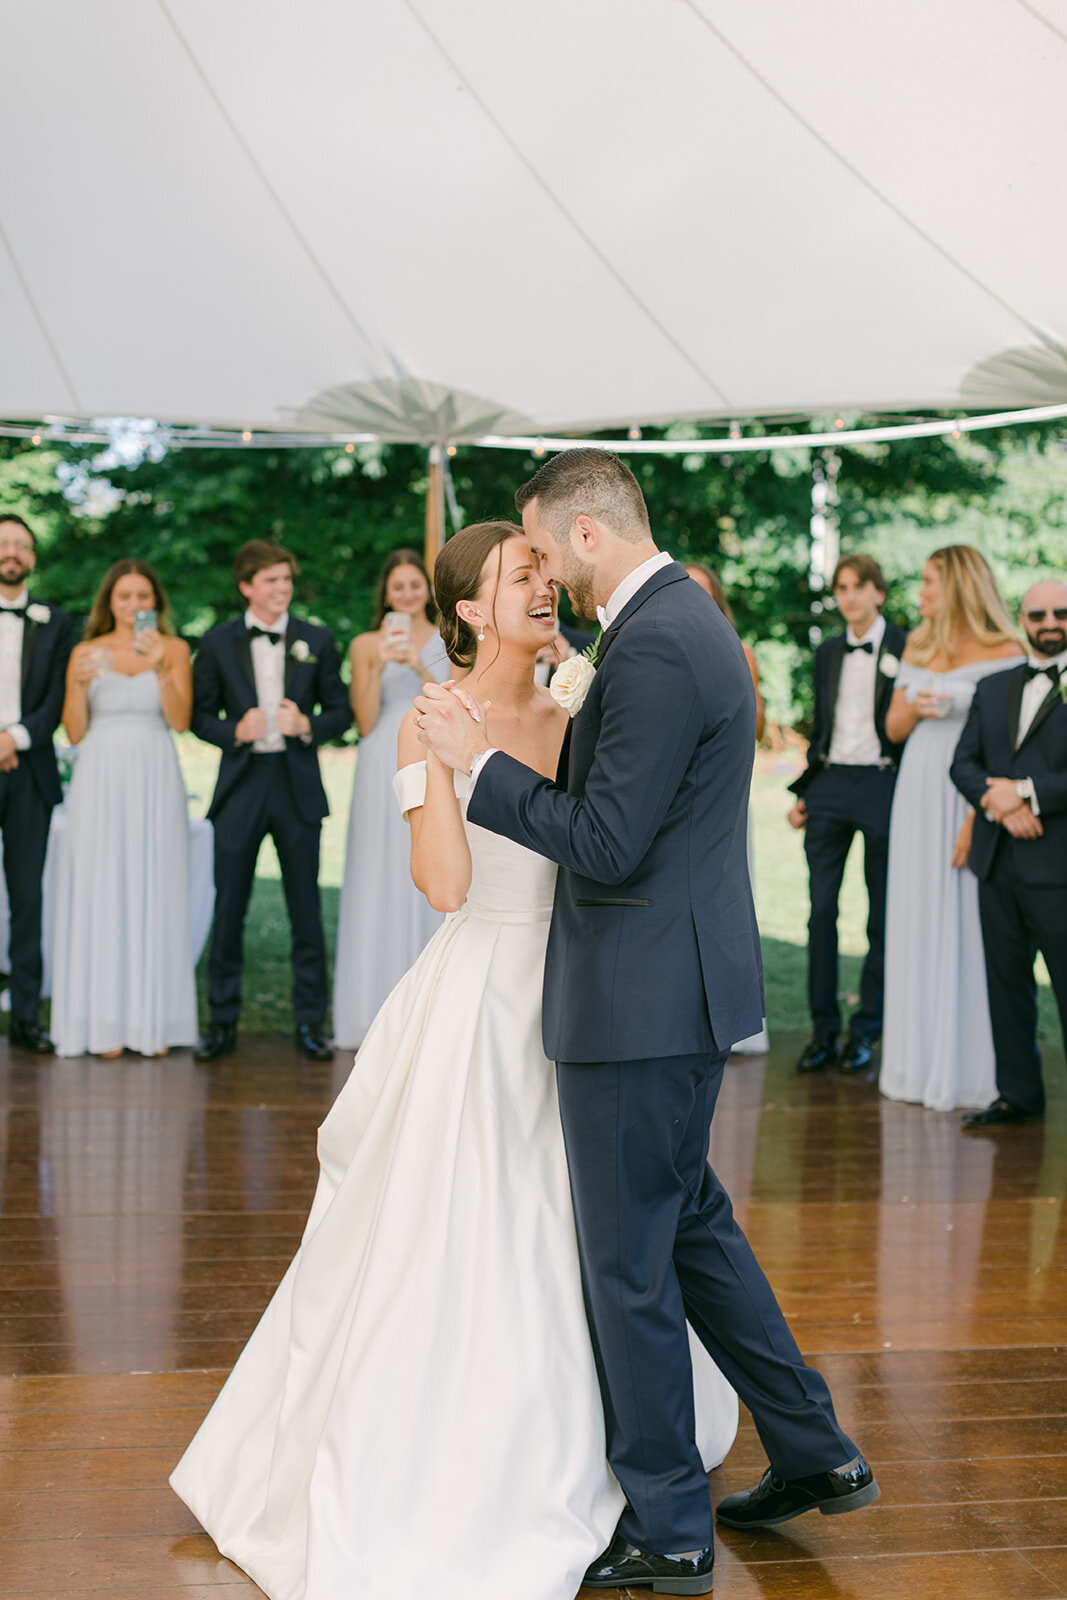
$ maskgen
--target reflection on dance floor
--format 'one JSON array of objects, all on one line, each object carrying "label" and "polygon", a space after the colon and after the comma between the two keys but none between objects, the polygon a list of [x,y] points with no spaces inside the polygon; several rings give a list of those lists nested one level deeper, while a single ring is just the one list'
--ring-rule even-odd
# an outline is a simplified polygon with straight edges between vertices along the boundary
[{"label": "reflection on dance floor", "polygon": [[[875,1461],[884,1497],[863,1517],[803,1520],[780,1533],[728,1537],[717,1561],[717,1600],[755,1595],[862,1599],[931,1593],[1049,1597],[1067,1593],[1067,1238],[1067,1079],[1061,1052],[1046,1049],[1047,1122],[963,1135],[958,1116],[880,1100],[873,1083],[832,1076],[799,1078],[791,1068],[800,1041],[780,1035],[769,1058],[737,1058],[727,1066],[710,1152],[806,1353],[829,1377],[843,1420]],[[276,1039],[243,1041],[233,1060],[200,1068],[182,1051],[164,1060],[39,1061],[0,1051],[0,1533],[8,1541],[0,1560],[10,1592],[58,1596],[101,1588],[120,1596],[208,1585],[221,1596],[259,1592],[221,1558],[166,1487],[166,1475],[238,1352],[299,1241],[315,1181],[315,1130],[348,1066],[315,1067]],[[712,1492],[747,1486],[763,1464],[757,1437],[747,1423]]]}]

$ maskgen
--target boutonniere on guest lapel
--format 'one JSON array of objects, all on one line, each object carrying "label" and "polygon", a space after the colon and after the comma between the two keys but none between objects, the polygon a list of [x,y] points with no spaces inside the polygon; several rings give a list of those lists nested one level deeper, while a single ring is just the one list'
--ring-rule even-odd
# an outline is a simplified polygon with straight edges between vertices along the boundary
[{"label": "boutonniere on guest lapel", "polygon": [[49,622],[51,615],[50,607],[44,604],[35,602],[28,605],[25,614],[27,619],[36,624],[45,624]]},{"label": "boutonniere on guest lapel", "polygon": [[1058,683],[1058,692],[1062,703],[1067,705],[1067,676],[1062,676]]},{"label": "boutonniere on guest lapel", "polygon": [[562,663],[555,673],[549,687],[551,696],[567,711],[572,720],[581,709],[596,672],[594,658],[599,647],[603,629],[591,645],[583,652]]},{"label": "boutonniere on guest lapel", "polygon": [[883,652],[878,660],[879,671],[888,678],[893,679],[899,674],[900,662],[897,657],[888,652]]},{"label": "boutonniere on guest lapel", "polygon": [[306,640],[298,638],[292,644],[288,653],[293,660],[299,663],[313,663],[318,660],[311,652]]}]

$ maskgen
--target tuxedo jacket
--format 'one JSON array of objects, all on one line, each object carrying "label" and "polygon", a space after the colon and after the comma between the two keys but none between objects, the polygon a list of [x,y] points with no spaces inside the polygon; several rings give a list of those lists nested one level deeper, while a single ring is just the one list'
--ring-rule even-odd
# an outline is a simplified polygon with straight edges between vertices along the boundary
[{"label": "tuxedo jacket", "polygon": [[[1067,885],[1067,707],[1059,686],[1053,686],[1039,707],[1022,742],[1016,749],[1025,676],[1024,665],[1013,670],[994,673],[979,681],[949,773],[954,784],[976,809],[969,863],[979,880],[988,878],[999,850],[1010,847],[1015,868],[1023,882]],[[1014,841],[1004,828],[987,821],[979,806],[986,791],[986,777],[1032,778],[1044,835],[1031,841]]]},{"label": "tuxedo jacket", "polygon": [[[340,736],[353,720],[347,692],[340,676],[340,660],[331,630],[290,617],[283,647],[285,652],[284,694],[310,718],[311,742],[287,737],[284,752],[297,812],[304,822],[318,822],[330,811],[318,764],[318,745]],[[214,819],[224,802],[254,772],[252,745],[235,743],[235,728],[244,714],[258,704],[249,632],[243,616],[212,628],[201,640],[194,662],[192,728],[198,737],[221,748],[222,754],[217,781],[208,816]],[[298,659],[306,645],[306,659]]]},{"label": "tuxedo jacket", "polygon": [[[811,739],[808,747],[806,768],[788,788],[800,797],[829,760],[839,683],[845,655],[846,634],[838,634],[822,642],[814,653],[814,713]],[[878,669],[883,656],[888,653],[900,660],[907,642],[905,631],[887,622],[879,649],[876,667],[874,701],[874,721],[883,759],[898,764],[903,746],[892,743],[886,735],[885,724],[894,686],[894,678]]]},{"label": "tuxedo jacket", "polygon": [[19,764],[28,767],[42,800],[50,808],[61,802],[62,794],[53,745],[53,737],[60,720],[65,696],[67,666],[73,643],[73,624],[69,615],[56,606],[33,600],[31,595],[29,607],[43,607],[50,613],[46,622],[36,622],[27,615],[24,620],[21,666],[21,722],[30,737],[30,748],[18,754]]},{"label": "tuxedo jacket", "polygon": [[763,1026],[761,952],[746,858],[747,807],[755,742],[755,695],[739,638],[713,601],[675,562],[652,575],[603,637],[585,702],[572,723],[556,782],[545,780],[503,752],[485,763],[468,802],[468,819],[560,863],[545,969],[542,1040],[548,1057],[569,1062],[632,1060],[724,1049]]}]

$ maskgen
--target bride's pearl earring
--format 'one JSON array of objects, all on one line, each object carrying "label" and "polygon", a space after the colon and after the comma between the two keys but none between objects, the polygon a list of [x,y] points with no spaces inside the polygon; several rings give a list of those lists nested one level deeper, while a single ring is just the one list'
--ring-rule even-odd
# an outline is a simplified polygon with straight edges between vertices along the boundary
[{"label": "bride's pearl earring", "polygon": [[484,642],[485,637],[484,626],[477,636],[479,642]]}]

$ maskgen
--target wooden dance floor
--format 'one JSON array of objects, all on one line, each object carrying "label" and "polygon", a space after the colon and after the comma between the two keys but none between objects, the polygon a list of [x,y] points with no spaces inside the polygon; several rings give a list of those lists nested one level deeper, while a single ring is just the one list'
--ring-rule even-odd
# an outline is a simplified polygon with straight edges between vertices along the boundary
[{"label": "wooden dance floor", "polygon": [[[1067,1075],[1059,1049],[1045,1050],[1051,1102],[1047,1123],[962,1136],[958,1116],[881,1102],[871,1082],[794,1075],[798,1037],[778,1036],[771,1055],[728,1066],[711,1152],[806,1354],[829,1378],[842,1420],[870,1457],[884,1492],[873,1508],[845,1517],[808,1516],[774,1533],[727,1533],[717,1542],[716,1600],[1060,1600],[1067,1595]],[[285,1041],[243,1039],[233,1061],[202,1069],[184,1052],[163,1061],[34,1061],[0,1044],[0,1595],[78,1600],[241,1600],[261,1592],[224,1559],[167,1487],[168,1476],[298,1244],[315,1177],[314,1132],[343,1073],[298,1061]],[[765,1463],[747,1418],[725,1468],[712,1476],[714,1496],[755,1483]]]}]

